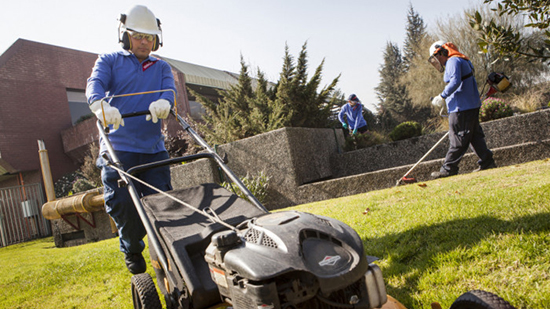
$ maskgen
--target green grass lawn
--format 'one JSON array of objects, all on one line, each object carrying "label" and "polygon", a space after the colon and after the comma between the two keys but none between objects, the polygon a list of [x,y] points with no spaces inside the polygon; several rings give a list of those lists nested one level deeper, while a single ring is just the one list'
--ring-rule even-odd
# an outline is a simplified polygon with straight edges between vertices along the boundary
[{"label": "green grass lawn", "polygon": [[[550,160],[539,161],[442,179],[297,206],[290,209],[310,212],[339,219],[354,228],[364,241],[366,254],[376,256],[385,278],[388,293],[410,308],[430,308],[430,302],[439,301],[445,309],[461,294],[471,289],[482,289],[499,295],[518,308],[550,308]],[[0,248],[0,308],[132,308],[130,285],[131,274],[125,269],[122,253],[118,252],[118,239],[113,239],[70,248],[55,248],[52,237],[31,242]],[[148,273],[154,275],[149,263]]]}]

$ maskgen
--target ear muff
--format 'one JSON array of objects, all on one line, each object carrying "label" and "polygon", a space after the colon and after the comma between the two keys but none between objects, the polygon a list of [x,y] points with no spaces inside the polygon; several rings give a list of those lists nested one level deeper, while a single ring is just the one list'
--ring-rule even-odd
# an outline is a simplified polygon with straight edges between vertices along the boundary
[{"label": "ear muff", "polygon": [[152,51],[157,51],[159,48],[161,44],[159,44],[159,39],[158,35],[155,35],[154,40]]},{"label": "ear muff", "polygon": [[[156,51],[158,50],[160,46],[163,46],[163,42],[162,41],[159,37],[158,35],[155,35],[154,43],[152,51]],[[158,18],[156,19],[158,28],[161,32],[161,37],[162,35],[162,30],[160,18],[159,20]]]},{"label": "ear muff", "polygon": [[118,30],[119,32],[118,37],[119,35],[118,40],[124,50],[130,50],[131,48],[131,41],[129,33],[125,31],[121,33],[121,29],[122,25],[124,25],[126,21],[126,14],[121,14],[119,18],[120,23],[119,24]]},{"label": "ear muff", "polygon": [[127,31],[125,31],[122,33],[122,37],[119,41],[121,45],[124,50],[129,50],[133,47],[132,46],[130,35]]}]

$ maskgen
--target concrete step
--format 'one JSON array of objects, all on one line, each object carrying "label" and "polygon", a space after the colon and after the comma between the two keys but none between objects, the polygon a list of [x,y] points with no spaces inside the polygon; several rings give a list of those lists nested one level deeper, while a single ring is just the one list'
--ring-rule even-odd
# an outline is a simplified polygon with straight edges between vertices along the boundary
[{"label": "concrete step", "polygon": [[[394,187],[399,179],[400,179],[412,168],[414,164],[400,166],[351,176],[337,178],[303,185],[298,187],[299,196],[304,203],[312,202],[357,194]],[[497,166],[501,167],[524,163],[532,161],[545,159],[550,157],[550,138],[542,141],[530,142],[492,149]],[[445,159],[441,158],[423,162],[419,164],[410,174],[419,182],[431,180],[431,173],[439,170]],[[469,151],[463,158],[459,166],[460,169],[459,174],[469,173],[478,167],[477,163],[478,157]]]}]

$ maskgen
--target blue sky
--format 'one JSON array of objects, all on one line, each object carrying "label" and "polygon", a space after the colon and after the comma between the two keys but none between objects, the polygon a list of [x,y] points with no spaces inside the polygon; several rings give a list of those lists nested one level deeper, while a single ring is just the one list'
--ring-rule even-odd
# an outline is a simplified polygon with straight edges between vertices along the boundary
[{"label": "blue sky", "polygon": [[303,44],[307,41],[310,75],[324,58],[323,86],[341,73],[339,88],[346,94],[355,93],[371,110],[377,101],[374,90],[379,81],[378,71],[382,62],[383,50],[389,40],[402,47],[405,35],[407,12],[411,3],[429,27],[439,20],[462,13],[464,9],[482,4],[482,0],[445,1],[437,0],[336,1],[316,0],[284,0],[274,1],[252,0],[180,0],[176,1],[156,0],[138,2],[123,0],[112,1],[102,0],[89,1],[75,0],[21,0],[4,2],[0,14],[0,27],[3,31],[3,38],[0,42],[0,49],[2,53],[19,38],[90,52],[101,53],[120,49],[117,40],[118,15],[137,3],[148,6],[162,22],[165,45],[156,53],[162,56],[227,71],[239,73],[241,54],[254,73],[259,67],[271,81],[276,81],[281,70],[285,44],[287,44],[292,55],[297,56]]}]

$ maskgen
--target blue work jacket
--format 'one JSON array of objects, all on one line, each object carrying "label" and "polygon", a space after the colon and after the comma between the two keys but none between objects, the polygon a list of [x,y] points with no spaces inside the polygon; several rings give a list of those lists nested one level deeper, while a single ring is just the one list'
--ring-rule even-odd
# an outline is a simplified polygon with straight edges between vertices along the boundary
[{"label": "blue work jacket", "polygon": [[[478,108],[481,106],[480,97],[476,81],[473,75],[473,67],[470,61],[459,57],[450,57],[445,64],[444,81],[447,84],[441,95],[446,101],[448,113],[450,113]],[[471,76],[467,77],[471,72]]]},{"label": "blue work jacket", "polygon": [[[132,96],[114,98],[107,100],[111,106],[118,108],[121,114],[148,110],[150,103],[159,99],[167,99],[173,106],[175,99],[175,90],[174,78],[169,64],[164,61],[151,56],[141,63],[133,54],[126,51],[121,51],[100,55],[96,62],[91,75],[87,81],[86,96],[89,104],[108,96],[160,90],[172,89],[174,92],[170,91]],[[146,116],[124,118],[125,125],[116,130],[111,129],[108,137],[114,149],[118,151],[122,151],[151,154],[166,150],[164,144],[164,137],[161,133],[161,120],[156,123],[145,120]],[[100,139],[100,152],[106,151],[105,142]]]}]

